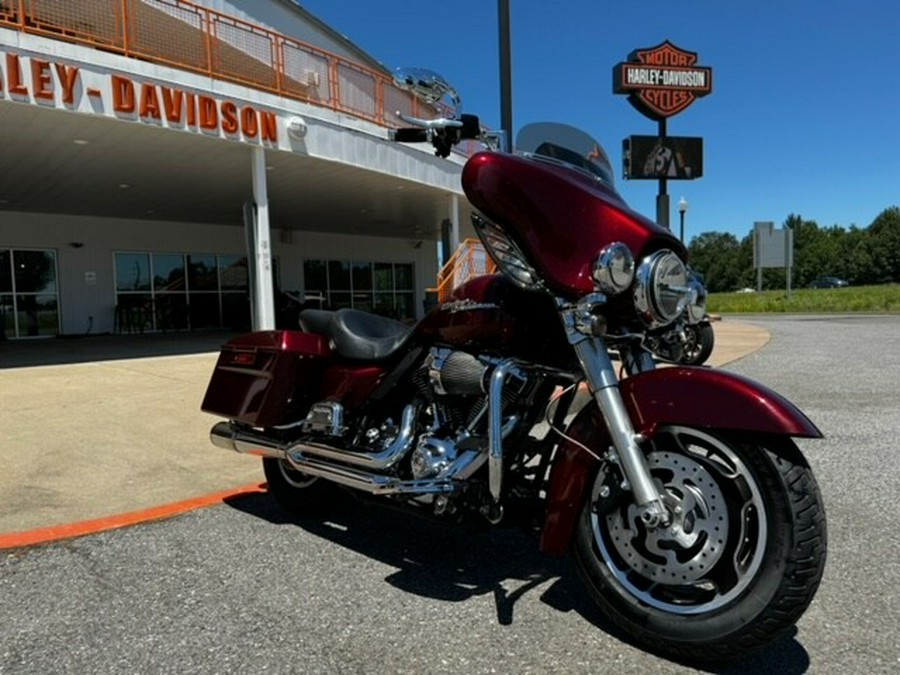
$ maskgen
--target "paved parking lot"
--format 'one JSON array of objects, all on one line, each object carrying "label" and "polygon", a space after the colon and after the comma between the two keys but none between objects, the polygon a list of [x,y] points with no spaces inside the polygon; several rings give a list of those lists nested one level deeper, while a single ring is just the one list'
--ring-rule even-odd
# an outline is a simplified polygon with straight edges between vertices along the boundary
[{"label": "paved parking lot", "polygon": [[[382,509],[339,506],[329,515],[297,521],[286,519],[264,495],[254,495],[173,519],[0,554],[0,672],[321,672],[686,673],[694,670],[635,650],[609,630],[573,577],[569,562],[539,555],[533,538],[509,529],[481,532],[433,525]],[[727,366],[762,381],[795,401],[826,433],[827,439],[801,443],[822,487],[829,521],[829,562],[820,592],[793,636],[730,672],[801,673],[839,672],[892,673],[900,671],[900,650],[894,629],[900,617],[899,506],[893,495],[900,480],[895,448],[900,432],[896,386],[900,372],[900,317],[748,317],[747,323],[772,332],[772,340],[761,350]]]}]

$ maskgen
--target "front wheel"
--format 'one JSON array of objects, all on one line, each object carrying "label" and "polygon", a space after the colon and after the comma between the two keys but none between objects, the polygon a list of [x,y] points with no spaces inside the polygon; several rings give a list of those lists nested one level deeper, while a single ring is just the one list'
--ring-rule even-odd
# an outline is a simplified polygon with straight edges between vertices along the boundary
[{"label": "front wheel", "polygon": [[700,323],[685,326],[684,331],[685,338],[680,362],[685,365],[701,365],[709,359],[714,347],[715,338],[713,328],[707,320]]},{"label": "front wheel", "polygon": [[620,476],[608,465],[602,465],[582,511],[573,548],[576,566],[591,595],[609,618],[644,648],[679,659],[700,662],[730,660],[768,644],[794,624],[812,600],[822,576],[826,557],[826,531],[824,509],[818,486],[802,454],[789,439],[771,437],[739,440],[728,434],[681,427],[660,428],[645,455],[653,477],[659,487],[670,518],[669,526],[649,529],[642,522],[629,494],[619,491]]}]

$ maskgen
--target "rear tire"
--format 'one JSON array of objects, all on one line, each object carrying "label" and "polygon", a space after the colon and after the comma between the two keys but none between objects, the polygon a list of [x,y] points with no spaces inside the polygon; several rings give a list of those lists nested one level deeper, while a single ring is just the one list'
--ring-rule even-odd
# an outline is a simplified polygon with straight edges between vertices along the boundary
[{"label": "rear tire", "polygon": [[790,629],[811,602],[823,574],[827,547],[824,509],[819,488],[802,454],[789,439],[775,438],[738,439],[724,433],[701,431],[685,427],[666,427],[659,430],[646,454],[653,478],[663,489],[664,502],[673,519],[669,527],[649,530],[640,523],[628,493],[618,492],[619,476],[603,464],[580,516],[573,548],[576,567],[590,594],[607,616],[643,648],[680,660],[699,663],[728,661],[763,647]]},{"label": "rear tire", "polygon": [[263,459],[263,468],[268,484],[268,490],[282,509],[294,515],[300,515],[310,512],[318,504],[322,502],[330,487],[327,482],[317,477],[306,474],[296,470],[286,461],[268,457]]}]

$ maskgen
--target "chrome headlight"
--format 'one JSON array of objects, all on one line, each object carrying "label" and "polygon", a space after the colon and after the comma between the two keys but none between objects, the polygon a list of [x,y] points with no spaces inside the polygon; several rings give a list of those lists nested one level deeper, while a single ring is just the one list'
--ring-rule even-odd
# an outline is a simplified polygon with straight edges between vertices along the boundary
[{"label": "chrome headlight", "polygon": [[637,280],[634,293],[635,306],[644,322],[651,327],[669,324],[681,316],[688,304],[691,294],[691,290],[688,285],[688,270],[680,258],[671,251],[661,250],[650,255],[641,262],[636,274]]},{"label": "chrome headlight", "polygon": [[694,272],[689,270],[688,286],[689,290],[689,297],[687,305],[686,319],[689,324],[695,324],[701,322],[706,315],[708,294],[701,280]]},{"label": "chrome headlight", "polygon": [[634,280],[635,270],[634,258],[629,248],[621,242],[613,242],[602,249],[591,273],[595,283],[600,291],[609,295],[616,295],[628,289]]}]

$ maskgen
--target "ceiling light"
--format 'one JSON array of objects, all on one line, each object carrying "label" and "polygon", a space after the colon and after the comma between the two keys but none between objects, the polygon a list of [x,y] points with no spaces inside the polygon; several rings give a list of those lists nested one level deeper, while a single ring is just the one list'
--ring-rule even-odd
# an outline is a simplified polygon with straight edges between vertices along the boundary
[{"label": "ceiling light", "polygon": [[84,139],[74,139],[73,142],[74,144],[83,146],[89,144],[89,141]]}]

